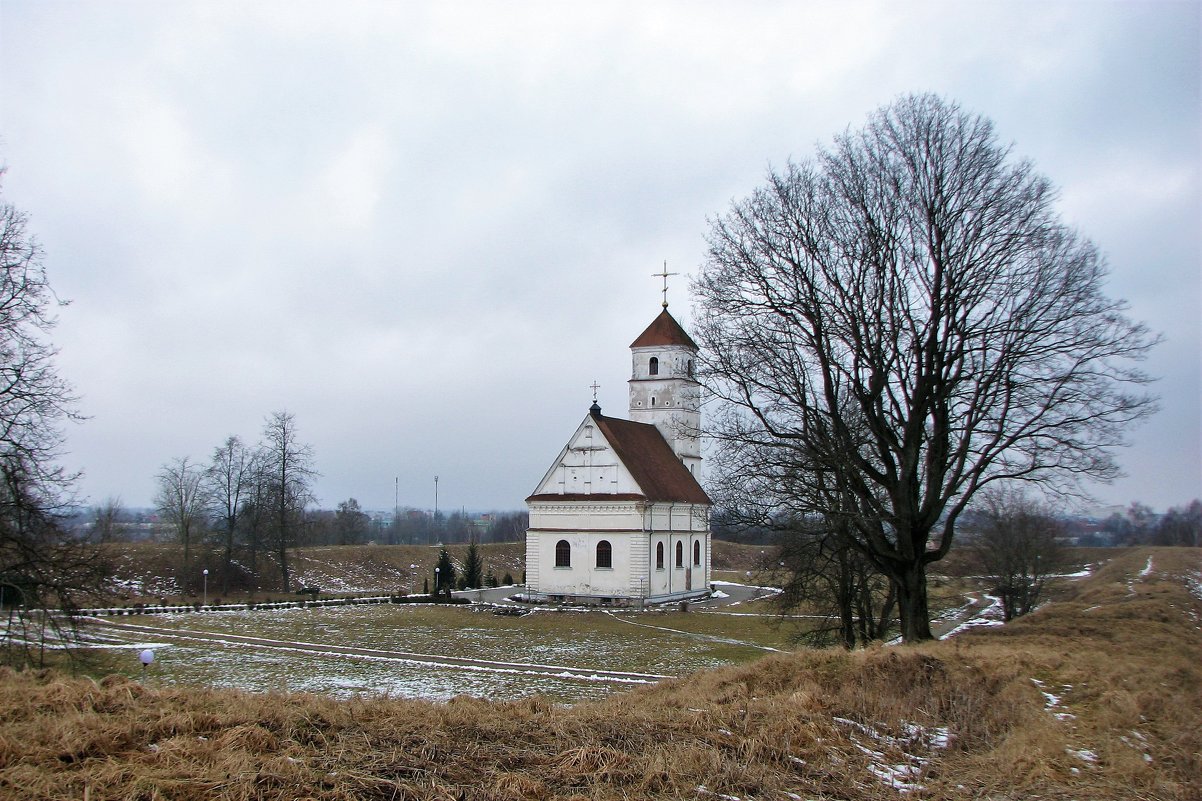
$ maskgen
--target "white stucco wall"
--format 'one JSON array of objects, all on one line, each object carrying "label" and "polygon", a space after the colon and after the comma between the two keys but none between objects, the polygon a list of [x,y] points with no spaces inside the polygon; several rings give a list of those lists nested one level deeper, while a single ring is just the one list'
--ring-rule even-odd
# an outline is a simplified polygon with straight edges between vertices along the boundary
[{"label": "white stucco wall", "polygon": [[[707,507],[690,504],[647,504],[640,502],[531,501],[530,505],[531,522],[527,537],[527,581],[530,591],[546,595],[645,598],[707,589],[710,579],[710,542]],[[596,567],[596,546],[603,539],[612,544],[612,569]],[[563,539],[571,548],[571,567],[555,567],[556,544]],[[663,542],[666,554],[662,570],[656,567],[656,545]],[[682,542],[684,565],[676,567],[675,545]],[[701,544],[701,565],[693,564],[693,543]]]}]

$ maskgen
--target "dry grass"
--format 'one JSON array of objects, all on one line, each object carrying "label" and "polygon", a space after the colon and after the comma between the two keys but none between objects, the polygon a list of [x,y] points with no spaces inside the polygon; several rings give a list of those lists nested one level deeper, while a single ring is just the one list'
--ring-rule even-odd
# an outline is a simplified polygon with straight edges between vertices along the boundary
[{"label": "dry grass", "polygon": [[[903,796],[882,777],[885,766],[910,764],[908,799],[1196,799],[1202,797],[1202,602],[1186,586],[1202,569],[1198,550],[1127,551],[1059,601],[1016,623],[914,648],[878,648],[856,653],[803,651],[682,679],[594,703],[565,708],[534,699],[499,704],[462,697],[445,704],[360,699],[343,703],[312,696],[146,688],[116,676],[97,682],[49,673],[5,673],[0,679],[0,797],[19,799],[383,799],[482,799],[765,798],[896,799]],[[1150,554],[1155,570],[1141,577]],[[947,745],[932,738],[946,730]]]}]

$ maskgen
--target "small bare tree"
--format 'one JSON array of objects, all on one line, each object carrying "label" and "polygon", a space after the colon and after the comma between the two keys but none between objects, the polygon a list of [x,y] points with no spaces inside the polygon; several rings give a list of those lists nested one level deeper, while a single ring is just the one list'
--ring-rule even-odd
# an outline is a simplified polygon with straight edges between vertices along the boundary
[{"label": "small bare tree", "polygon": [[982,491],[974,505],[981,526],[970,547],[973,560],[984,577],[989,580],[1002,603],[1005,621],[1027,614],[1036,607],[1049,577],[1054,575],[1064,562],[1064,552],[1059,540],[1064,534],[1064,526],[1043,506],[1018,489],[999,485]]},{"label": "small bare tree", "polygon": [[216,448],[204,473],[203,480],[204,493],[209,500],[215,518],[222,533],[223,551],[223,567],[220,580],[223,593],[228,593],[230,579],[233,569],[234,552],[239,531],[240,515],[251,497],[258,468],[256,451],[245,446],[239,437],[230,435],[224,443]]},{"label": "small bare tree", "polygon": [[354,497],[338,503],[333,522],[338,545],[348,545],[362,543],[366,538],[371,519],[368,515],[363,512],[359,503]]},{"label": "small bare tree", "polygon": [[183,547],[184,570],[191,564],[191,550],[194,540],[203,529],[208,505],[203,483],[204,472],[200,467],[190,462],[187,456],[173,460],[161,468],[157,476],[157,490],[155,500],[157,510],[174,528],[177,539]]},{"label": "small bare tree", "polygon": [[295,546],[300,536],[305,509],[312,501],[312,481],[318,475],[313,466],[313,452],[311,446],[299,442],[295,416],[281,410],[272,414],[265,423],[261,450],[263,462],[260,475],[268,502],[266,509],[269,515],[269,532],[279,562],[284,592],[290,591],[288,549]]},{"label": "small bare tree", "polygon": [[118,541],[125,538],[127,521],[126,512],[119,497],[109,497],[100,505],[95,507],[93,520],[91,527],[99,541],[108,542]]}]

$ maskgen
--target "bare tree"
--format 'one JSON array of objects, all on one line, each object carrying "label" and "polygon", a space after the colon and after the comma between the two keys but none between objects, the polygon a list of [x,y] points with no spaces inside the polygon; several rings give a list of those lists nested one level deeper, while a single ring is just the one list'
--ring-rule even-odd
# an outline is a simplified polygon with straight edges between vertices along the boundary
[{"label": "bare tree", "polygon": [[1064,535],[1064,526],[1045,508],[1017,488],[997,485],[980,492],[974,504],[982,526],[970,548],[974,561],[983,575],[990,581],[1002,602],[1005,621],[1026,614],[1034,609],[1040,598],[1048,578],[1055,574],[1064,561],[1064,552],[1057,539]]},{"label": "bare tree", "polygon": [[158,485],[155,500],[157,510],[174,528],[177,539],[183,547],[185,571],[191,560],[191,549],[194,539],[203,529],[207,508],[207,500],[203,483],[204,471],[197,465],[190,463],[188,456],[173,460],[161,468],[157,476]]},{"label": "bare tree", "polygon": [[338,504],[334,520],[334,526],[338,545],[358,544],[365,540],[371,518],[363,512],[357,499],[351,498]]},{"label": "bare tree", "polygon": [[719,442],[763,457],[753,473],[782,510],[842,516],[857,547],[896,585],[904,640],[931,639],[925,570],[952,548],[957,520],[977,491],[999,479],[1035,481],[1051,491],[1074,492],[1083,478],[1108,480],[1118,473],[1112,454],[1130,424],[1154,411],[1154,399],[1142,391],[1149,378],[1134,366],[1156,341],[1143,326],[1127,319],[1124,304],[1103,295],[1106,267],[1095,246],[1058,220],[1052,184],[998,142],[991,123],[933,95],[907,96],[874,113],[863,130],[846,132],[812,161],[769,173],[767,185],[711,223],[708,256],[695,287],[706,385],[725,405],[712,432]]},{"label": "bare tree", "polygon": [[0,637],[7,658],[27,662],[33,642],[40,659],[47,629],[56,630],[66,618],[46,612],[50,608],[70,609],[83,598],[102,595],[110,569],[94,532],[72,534],[62,525],[74,478],[57,465],[62,439],[60,424],[78,418],[72,388],[58,375],[54,360],[56,350],[47,338],[56,323],[52,309],[63,304],[50,288],[39,243],[26,231],[27,216],[7,202],[0,202],[0,606],[11,613]]},{"label": "bare tree", "polygon": [[1151,541],[1157,545],[1197,547],[1202,544],[1202,501],[1195,499],[1182,508],[1171,507],[1157,523]]},{"label": "bare tree", "polygon": [[52,309],[65,303],[57,298],[49,285],[40,246],[26,231],[27,216],[8,203],[0,203],[0,457],[19,460],[23,471],[32,479],[65,489],[73,477],[65,475],[56,463],[62,439],[59,425],[65,421],[79,419],[75,409],[76,399],[70,386],[58,375],[54,361],[57,351],[47,339],[56,322]]},{"label": "bare tree", "polygon": [[92,529],[100,541],[110,542],[124,539],[126,534],[126,526],[127,518],[125,510],[119,497],[109,497],[100,505],[95,508]]},{"label": "bare tree", "polygon": [[284,592],[290,591],[288,549],[295,546],[300,535],[304,512],[313,499],[311,488],[313,479],[318,475],[313,466],[313,452],[310,446],[299,442],[295,418],[291,413],[280,411],[272,414],[265,424],[262,450],[263,466],[261,475],[265,485],[270,523],[269,531],[280,566]]},{"label": "bare tree", "polygon": [[204,473],[203,482],[205,492],[222,532],[223,546],[223,568],[221,572],[222,592],[228,594],[230,577],[233,571],[233,557],[239,529],[239,518],[244,506],[250,498],[257,473],[257,452],[245,446],[239,437],[230,435],[224,443],[215,449],[209,465]]}]

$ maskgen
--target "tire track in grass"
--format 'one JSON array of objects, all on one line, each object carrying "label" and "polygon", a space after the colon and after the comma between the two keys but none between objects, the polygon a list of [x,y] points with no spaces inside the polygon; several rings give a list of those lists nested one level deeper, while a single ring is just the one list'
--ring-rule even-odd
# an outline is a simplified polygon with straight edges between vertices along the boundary
[{"label": "tire track in grass", "polygon": [[90,617],[89,622],[97,628],[158,637],[166,640],[212,642],[235,646],[309,653],[324,656],[350,656],[371,659],[484,672],[543,676],[570,680],[630,684],[651,684],[674,677],[665,675],[530,663],[495,661],[410,652],[273,639],[189,629],[178,629],[113,622]]},{"label": "tire track in grass", "polygon": [[611,611],[605,613],[616,620],[633,626],[663,631],[704,641],[749,647],[771,652],[782,653],[782,649],[758,644],[736,639],[703,634],[666,627],[640,623],[620,617]]}]

